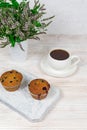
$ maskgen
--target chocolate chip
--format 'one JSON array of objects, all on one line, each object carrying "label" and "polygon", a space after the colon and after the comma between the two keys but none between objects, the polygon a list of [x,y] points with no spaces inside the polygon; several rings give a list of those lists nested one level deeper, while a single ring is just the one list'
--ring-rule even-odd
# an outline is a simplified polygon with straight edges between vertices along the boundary
[{"label": "chocolate chip", "polygon": [[13,81],[10,81],[11,84]]},{"label": "chocolate chip", "polygon": [[41,88],[44,90],[47,90],[47,88],[45,87]]},{"label": "chocolate chip", "polygon": [[44,80],[41,80],[41,82],[44,82]]},{"label": "chocolate chip", "polygon": [[16,79],[16,77],[13,78]]},{"label": "chocolate chip", "polygon": [[4,82],[3,78],[1,82],[3,83]]},{"label": "chocolate chip", "polygon": [[13,73],[11,70],[10,73]]},{"label": "chocolate chip", "polygon": [[16,80],[17,82],[19,81],[17,80]]}]

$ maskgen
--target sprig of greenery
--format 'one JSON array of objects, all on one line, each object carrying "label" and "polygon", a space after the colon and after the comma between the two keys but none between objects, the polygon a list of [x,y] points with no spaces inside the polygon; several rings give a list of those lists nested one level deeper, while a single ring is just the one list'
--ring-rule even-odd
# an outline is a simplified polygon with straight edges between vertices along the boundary
[{"label": "sprig of greenery", "polygon": [[[42,34],[46,34],[47,29],[46,29],[52,21],[50,21],[54,16],[47,18],[43,18],[43,17],[46,13],[45,5],[43,4],[42,6],[39,1],[40,0],[34,0],[34,4],[33,8],[30,8],[29,1],[24,0],[21,2],[20,3],[15,0],[9,0],[9,2],[6,2],[6,0],[0,0],[0,38],[7,38],[7,42],[2,42],[4,43],[0,44],[1,47],[4,47],[10,44],[11,44],[12,47],[14,47],[16,43],[20,43],[20,42],[25,40],[28,39],[34,39],[38,40],[40,38],[36,35]],[[50,22],[47,22],[48,21]]]}]

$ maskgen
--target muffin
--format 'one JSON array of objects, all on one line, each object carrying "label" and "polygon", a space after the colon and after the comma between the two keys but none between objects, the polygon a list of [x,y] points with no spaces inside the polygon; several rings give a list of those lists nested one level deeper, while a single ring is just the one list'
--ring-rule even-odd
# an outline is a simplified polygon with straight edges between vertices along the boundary
[{"label": "muffin", "polygon": [[37,99],[38,100],[44,99],[48,94],[49,88],[50,90],[50,85],[46,80],[42,79],[35,79],[31,81],[28,85],[29,90],[33,98]]},{"label": "muffin", "polygon": [[15,70],[10,70],[12,71],[8,71],[2,74],[0,78],[1,83],[4,88],[9,91],[15,91],[19,88],[23,77],[21,73]]}]

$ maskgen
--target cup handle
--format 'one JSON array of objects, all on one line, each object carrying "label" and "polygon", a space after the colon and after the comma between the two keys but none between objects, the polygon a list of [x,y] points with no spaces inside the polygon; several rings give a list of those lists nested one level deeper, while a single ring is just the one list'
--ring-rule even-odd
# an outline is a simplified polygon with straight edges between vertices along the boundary
[{"label": "cup handle", "polygon": [[80,57],[78,56],[74,56],[76,55],[72,56],[71,57],[71,65],[77,65],[80,61]]}]

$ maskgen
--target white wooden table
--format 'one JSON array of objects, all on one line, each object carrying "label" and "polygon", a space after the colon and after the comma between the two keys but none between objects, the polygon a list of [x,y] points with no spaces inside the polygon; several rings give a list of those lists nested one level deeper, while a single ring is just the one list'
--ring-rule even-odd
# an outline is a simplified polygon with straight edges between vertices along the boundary
[{"label": "white wooden table", "polygon": [[[53,109],[42,122],[36,123],[32,123],[27,120],[17,113],[7,107],[1,103],[0,104],[0,130],[26,130],[87,130],[87,36],[77,36],[57,35],[52,35],[48,36],[46,35],[42,37],[41,36],[41,41],[32,41],[29,46],[29,58],[28,65],[26,65],[24,69],[28,72],[30,72],[46,79],[61,90],[61,96],[60,100]],[[48,50],[52,48],[62,48],[66,49],[72,53],[77,55],[81,57],[81,62],[79,66],[79,69],[77,73],[69,77],[65,78],[54,78],[46,75],[40,70],[39,66],[40,60],[48,51]],[[9,60],[9,55],[8,53],[9,51],[7,46],[5,49],[0,49],[0,59],[4,60],[8,58]]]}]

